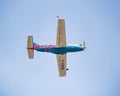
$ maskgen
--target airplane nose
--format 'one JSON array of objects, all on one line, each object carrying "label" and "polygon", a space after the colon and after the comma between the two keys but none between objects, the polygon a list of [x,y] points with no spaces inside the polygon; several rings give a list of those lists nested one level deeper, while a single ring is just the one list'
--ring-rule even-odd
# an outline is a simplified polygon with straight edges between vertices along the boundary
[{"label": "airplane nose", "polygon": [[87,46],[85,46],[85,49],[87,49]]},{"label": "airplane nose", "polygon": [[86,46],[82,48],[85,49],[83,50],[87,49],[87,46]]},{"label": "airplane nose", "polygon": [[79,46],[83,48],[83,50],[87,49],[87,47],[84,40],[83,44],[79,44]]},{"label": "airplane nose", "polygon": [[85,43],[85,41],[83,41],[83,45],[84,51],[87,47]]}]

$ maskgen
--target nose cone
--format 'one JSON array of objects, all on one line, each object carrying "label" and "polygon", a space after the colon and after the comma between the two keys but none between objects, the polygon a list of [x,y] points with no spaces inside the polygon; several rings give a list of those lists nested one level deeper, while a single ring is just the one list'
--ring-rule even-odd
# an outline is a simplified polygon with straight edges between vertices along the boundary
[{"label": "nose cone", "polygon": [[86,46],[83,44],[84,45],[80,44],[78,45],[84,49],[87,49],[87,46]]},{"label": "nose cone", "polygon": [[85,46],[85,49],[87,49],[87,46]]},{"label": "nose cone", "polygon": [[85,49],[83,50],[87,49],[87,46],[82,47]]}]

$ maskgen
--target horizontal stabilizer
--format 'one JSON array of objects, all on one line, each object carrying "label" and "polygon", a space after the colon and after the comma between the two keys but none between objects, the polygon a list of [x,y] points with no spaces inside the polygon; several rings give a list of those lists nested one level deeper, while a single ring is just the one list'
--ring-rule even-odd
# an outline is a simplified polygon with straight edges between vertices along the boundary
[{"label": "horizontal stabilizer", "polygon": [[27,47],[28,55],[29,59],[33,59],[34,58],[34,54],[33,43],[33,36],[28,36]]}]

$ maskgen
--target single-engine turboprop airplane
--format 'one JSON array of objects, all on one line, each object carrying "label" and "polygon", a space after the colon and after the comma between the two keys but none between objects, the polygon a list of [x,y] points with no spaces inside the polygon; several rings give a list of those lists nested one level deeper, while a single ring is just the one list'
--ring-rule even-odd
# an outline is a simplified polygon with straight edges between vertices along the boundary
[{"label": "single-engine turboprop airplane", "polygon": [[56,45],[38,45],[38,44],[33,42],[33,36],[28,36],[27,48],[29,60],[30,59],[34,58],[34,50],[36,50],[42,52],[46,52],[56,54],[58,66],[59,74],[59,76],[66,76],[66,70],[68,70],[66,67],[67,57],[67,53],[72,52],[84,51],[87,47],[85,46],[85,42],[82,43],[84,44],[80,44],[76,45],[78,44],[74,45],[76,44],[67,45],[66,42],[66,36],[65,27],[65,23],[64,19],[58,17],[58,23],[57,30]]}]

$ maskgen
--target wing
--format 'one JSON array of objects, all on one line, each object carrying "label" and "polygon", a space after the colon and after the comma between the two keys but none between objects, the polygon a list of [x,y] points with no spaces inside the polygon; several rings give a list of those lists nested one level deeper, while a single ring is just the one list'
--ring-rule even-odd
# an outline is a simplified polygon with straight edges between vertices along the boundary
[{"label": "wing", "polygon": [[66,63],[67,55],[65,54],[63,55],[56,55],[57,57],[58,68],[59,72],[59,76],[66,76]]},{"label": "wing", "polygon": [[56,44],[57,47],[62,47],[66,46],[66,36],[65,27],[65,23],[64,19],[62,19],[58,18],[58,22],[57,31]]}]

